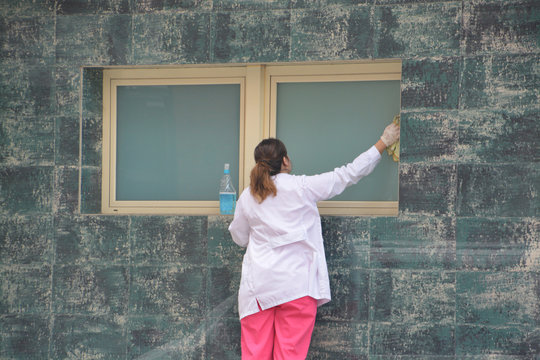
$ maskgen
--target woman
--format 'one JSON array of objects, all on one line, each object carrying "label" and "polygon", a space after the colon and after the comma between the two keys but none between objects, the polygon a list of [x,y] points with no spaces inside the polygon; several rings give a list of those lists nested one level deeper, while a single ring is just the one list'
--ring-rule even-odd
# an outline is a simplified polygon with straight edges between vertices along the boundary
[{"label": "woman", "polygon": [[399,126],[390,123],[376,144],[360,155],[351,163],[329,172],[313,176],[291,176],[291,163],[284,144],[276,139],[265,139],[255,149],[256,164],[251,173],[250,186],[239,196],[234,217],[229,229],[233,239],[240,246],[247,247],[243,262],[241,280],[238,298],[241,323],[241,339],[242,359],[283,359],[290,360],[306,358],[315,321],[317,307],[331,300],[329,280],[324,250],[320,219],[316,202],[334,197],[372,171],[378,163],[385,148],[399,139]]}]

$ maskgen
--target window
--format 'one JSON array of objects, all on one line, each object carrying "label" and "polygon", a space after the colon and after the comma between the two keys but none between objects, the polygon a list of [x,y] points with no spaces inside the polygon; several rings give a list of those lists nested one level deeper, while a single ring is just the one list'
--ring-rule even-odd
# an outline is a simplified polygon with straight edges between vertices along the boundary
[{"label": "window", "polygon": [[[278,137],[286,144],[293,163],[293,170],[297,173],[310,175],[332,170],[353,160],[355,156],[376,142],[387,124],[400,112],[400,89],[401,67],[399,63],[373,63],[367,64],[316,65],[298,66],[269,66],[266,70],[266,82],[269,94],[267,127],[269,135]],[[381,162],[373,173],[361,180],[361,185],[348,188],[344,193],[329,201],[321,202],[319,208],[322,214],[375,215],[396,215],[398,210],[398,166],[387,156],[383,156]]]},{"label": "window", "polygon": [[203,214],[218,213],[217,190],[224,163],[230,163],[235,186],[240,189],[244,186],[243,174],[246,86],[246,67],[231,67],[226,68],[138,69],[121,69],[105,70],[104,76],[103,179],[102,210],[106,213],[182,213]]},{"label": "window", "polygon": [[[399,110],[399,86],[401,67],[399,62],[328,64],[199,66],[177,68],[137,69],[109,69],[104,71],[103,181],[102,212],[108,213],[217,214],[219,210],[217,191],[224,163],[230,163],[232,176],[239,194],[249,183],[249,172],[254,164],[253,149],[264,137],[277,136],[287,145],[296,172],[309,174],[330,170],[353,159],[355,155],[371,146]],[[389,215],[397,213],[397,165],[387,156],[374,173],[362,181],[363,185],[352,188],[338,198],[319,204],[322,214],[349,214]]]}]

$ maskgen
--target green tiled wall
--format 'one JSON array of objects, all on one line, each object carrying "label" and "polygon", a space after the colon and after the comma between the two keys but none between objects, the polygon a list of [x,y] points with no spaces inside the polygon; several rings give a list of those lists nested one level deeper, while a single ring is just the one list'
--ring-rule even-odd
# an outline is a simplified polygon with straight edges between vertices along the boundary
[{"label": "green tiled wall", "polygon": [[144,65],[352,60],[398,58],[403,61],[399,216],[395,217],[323,217],[322,222],[334,301],[320,308],[308,359],[445,359],[460,360],[540,358],[539,138],[540,3],[535,0],[131,0],[0,0],[0,359],[135,359],[141,357],[167,359],[240,359],[240,339],[236,305],[242,250],[232,243],[227,228],[231,218],[216,216],[101,216],[101,67],[111,65]]}]

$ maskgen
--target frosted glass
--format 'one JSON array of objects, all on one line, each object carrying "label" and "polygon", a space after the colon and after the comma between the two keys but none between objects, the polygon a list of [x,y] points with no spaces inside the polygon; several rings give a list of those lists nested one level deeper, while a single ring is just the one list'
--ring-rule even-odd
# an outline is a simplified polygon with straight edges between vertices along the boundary
[{"label": "frosted glass", "polygon": [[220,84],[216,85],[126,86],[117,86],[117,139],[116,200],[218,200],[219,183],[222,175],[224,163],[230,163],[233,183],[238,191],[239,132],[240,116],[240,84]]},{"label": "frosted glass", "polygon": [[[277,137],[285,143],[293,165],[293,173],[311,175],[332,170],[351,161],[359,154],[377,142],[384,129],[400,111],[400,81],[359,81],[351,82],[278,83],[277,88],[277,110],[276,129]],[[373,173],[331,200],[376,201],[398,201],[398,164],[383,152],[383,158]]]}]

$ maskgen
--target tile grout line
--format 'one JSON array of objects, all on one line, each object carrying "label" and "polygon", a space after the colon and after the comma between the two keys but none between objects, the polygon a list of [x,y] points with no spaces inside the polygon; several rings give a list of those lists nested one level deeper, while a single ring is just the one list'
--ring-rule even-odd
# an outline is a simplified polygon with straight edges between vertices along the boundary
[{"label": "tile grout line", "polygon": [[[54,204],[56,192],[56,135],[57,113],[56,110],[53,124],[54,128],[53,145],[54,152],[53,167],[53,208],[51,212],[52,237],[51,242],[51,259],[50,290],[49,313],[49,333],[47,355],[48,360],[52,358],[53,337],[54,333],[53,331],[55,322],[54,309],[54,300],[55,296],[54,289],[54,285],[56,262],[56,218],[54,210]],[[56,58],[57,34],[57,5],[55,1],[53,7],[53,17],[54,31],[53,38],[54,60],[53,59],[54,67],[53,76],[55,77],[57,69]],[[56,80],[54,84],[55,96],[56,99]],[[55,110],[57,106],[55,103]]]},{"label": "tile grout line", "polygon": [[129,338],[128,340],[129,330],[130,309],[131,307],[130,301],[131,297],[132,264],[132,218],[131,214],[128,218],[128,263],[127,272],[128,272],[127,301],[127,308],[125,313],[126,315],[125,323],[129,325],[124,327],[125,336],[124,334],[125,342],[125,348],[124,346],[125,354],[125,359],[127,360],[128,358]]},{"label": "tile grout line", "polygon": [[[132,271],[132,244],[133,240],[132,231],[132,224],[133,216],[128,214],[128,229],[127,233],[128,239],[128,259],[127,274],[128,278],[127,293],[127,307],[125,312],[126,316],[125,321],[126,326],[124,326],[124,349],[125,359],[128,360],[129,356],[129,339],[130,315],[131,303],[130,305],[131,297]],[[130,35],[131,39],[131,58],[130,60],[133,65],[136,65],[135,54],[135,17],[138,15],[135,10],[135,0],[131,0],[130,3],[131,31]]]},{"label": "tile grout line", "polygon": [[368,303],[367,326],[367,353],[368,359],[371,355],[371,329],[372,323],[371,319],[372,309],[372,285],[373,271],[371,265],[371,256],[372,238],[371,233],[372,235],[372,218],[368,218],[368,253],[367,260],[369,272],[368,273]]},{"label": "tile grout line", "polygon": [[[465,31],[465,0],[461,0],[461,23],[460,68],[458,82],[458,95],[456,129],[456,151],[458,151],[460,142],[460,119],[462,108],[462,94],[465,60],[464,61],[466,40]],[[453,230],[457,233],[457,219],[459,215],[460,206],[459,195],[460,191],[459,178],[459,167],[460,169],[459,154],[455,166],[455,173],[456,179],[455,188],[454,211],[454,217],[456,222]],[[455,248],[456,260],[457,258],[457,237],[456,240]],[[455,355],[456,346],[455,342],[456,340],[454,335],[454,353]],[[456,323],[454,323],[455,327]],[[457,294],[456,299],[457,301]]]},{"label": "tile grout line", "polygon": [[131,34],[130,32],[131,40],[131,58],[130,60],[133,65],[135,65],[135,42],[134,38],[135,30],[135,18],[137,15],[135,11],[135,6],[133,0],[130,4],[131,28]]},{"label": "tile grout line", "polygon": [[79,145],[78,174],[78,204],[77,213],[81,215],[82,201],[82,153],[83,145],[82,147],[83,137],[83,105],[82,107],[83,98],[84,74],[83,67],[79,67],[79,78],[80,76],[79,85],[79,105],[78,103],[79,111]]}]

